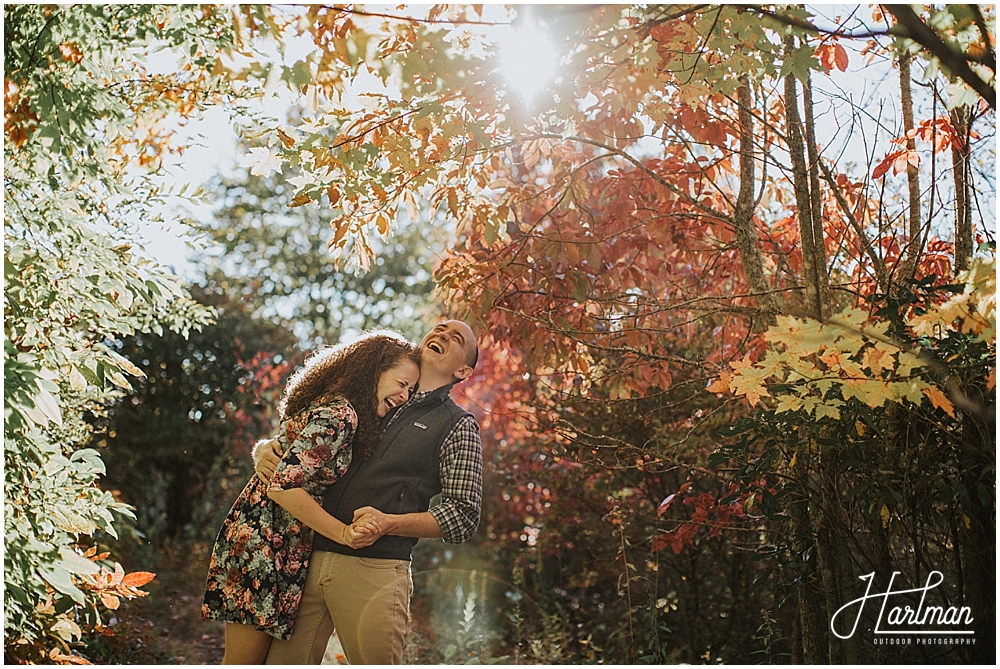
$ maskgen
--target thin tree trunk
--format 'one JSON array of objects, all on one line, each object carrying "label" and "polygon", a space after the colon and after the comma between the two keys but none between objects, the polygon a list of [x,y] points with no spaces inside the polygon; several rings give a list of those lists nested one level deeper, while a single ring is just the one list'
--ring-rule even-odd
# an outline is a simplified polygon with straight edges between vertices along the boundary
[{"label": "thin tree trunk", "polygon": [[822,210],[818,143],[815,137],[815,122],[811,81],[811,77],[807,76],[803,83],[803,108],[805,119],[806,141],[809,163],[810,207],[813,233],[814,253],[814,263],[817,273],[820,309],[824,315],[828,312],[830,303],[829,284],[827,270],[827,254]]},{"label": "thin tree trunk", "polygon": [[973,254],[973,237],[970,200],[970,183],[968,130],[970,111],[967,105],[951,110],[951,122],[963,144],[957,147],[952,143],[952,158],[955,189],[955,249],[954,268],[956,272],[967,269]]},{"label": "thin tree trunk", "polygon": [[[807,311],[809,316],[822,321],[823,315],[819,288],[820,282],[815,260],[816,256],[814,231],[811,210],[811,198],[809,186],[809,172],[806,164],[804,141],[798,107],[798,98],[796,80],[792,75],[787,75],[784,80],[788,147],[792,163],[792,179],[797,208],[804,269]],[[786,42],[786,49],[791,50],[791,37]]]},{"label": "thin tree trunk", "polygon": [[800,486],[800,497],[790,503],[790,525],[793,547],[803,565],[797,586],[802,649],[802,661],[806,664],[830,664],[827,604],[818,568],[817,543],[809,511],[810,498],[808,462],[813,455],[805,450],[800,450],[792,473]]},{"label": "thin tree trunk", "polygon": [[740,128],[740,187],[733,218],[737,245],[749,286],[751,292],[757,296],[757,303],[761,315],[760,324],[761,330],[774,324],[776,315],[781,312],[764,274],[762,254],[758,245],[758,237],[753,218],[755,202],[754,203],[755,177],[754,162],[755,158],[753,129],[752,96],[748,78],[743,76],[737,94]]},{"label": "thin tree trunk", "polygon": [[[901,269],[901,277],[905,279],[914,277],[921,252],[921,216],[919,174],[917,168],[908,162],[907,167],[908,195],[908,233],[909,239],[905,256]],[[904,131],[907,133],[914,128],[914,124],[911,82],[911,55],[905,54],[899,59],[899,75]],[[909,136],[905,144],[907,151],[915,151],[915,139]]]}]

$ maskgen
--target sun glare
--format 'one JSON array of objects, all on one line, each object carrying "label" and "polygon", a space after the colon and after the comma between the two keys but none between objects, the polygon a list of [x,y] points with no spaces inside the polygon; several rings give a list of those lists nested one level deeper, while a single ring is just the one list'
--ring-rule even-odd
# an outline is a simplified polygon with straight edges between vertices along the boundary
[{"label": "sun glare", "polygon": [[508,89],[518,94],[525,102],[530,103],[552,83],[557,67],[558,55],[549,36],[529,20],[523,24],[505,31],[499,40],[499,58],[501,70],[508,83]]}]

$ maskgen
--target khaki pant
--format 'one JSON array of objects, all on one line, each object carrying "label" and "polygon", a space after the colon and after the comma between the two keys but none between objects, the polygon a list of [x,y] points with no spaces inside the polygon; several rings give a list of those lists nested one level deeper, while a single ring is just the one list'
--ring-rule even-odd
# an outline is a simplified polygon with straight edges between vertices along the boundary
[{"label": "khaki pant", "polygon": [[336,631],[350,664],[401,664],[403,641],[409,617],[408,605],[412,590],[409,560],[362,558],[324,551],[314,551],[311,561],[291,640],[272,640],[266,664],[320,664],[331,634]]}]

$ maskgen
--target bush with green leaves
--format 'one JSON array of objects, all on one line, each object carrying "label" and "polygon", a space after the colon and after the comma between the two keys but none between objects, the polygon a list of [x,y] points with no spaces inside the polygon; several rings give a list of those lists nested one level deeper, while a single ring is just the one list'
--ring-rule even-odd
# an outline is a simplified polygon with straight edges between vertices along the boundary
[{"label": "bush with green leaves", "polygon": [[[231,9],[193,6],[19,5],[4,6],[5,147],[4,160],[4,340],[5,654],[9,659],[33,660],[66,650],[82,633],[80,624],[98,621],[99,594],[94,575],[101,567],[78,549],[98,530],[114,536],[115,515],[129,512],[94,482],[105,469],[98,451],[81,447],[89,441],[87,413],[100,410],[115,394],[130,388],[126,375],[141,375],[138,368],[107,344],[136,332],[188,331],[211,321],[213,312],[191,300],[177,278],[134,251],[135,221],[154,219],[153,206],[162,195],[151,177],[170,148],[162,122],[169,114],[188,116],[227,93],[228,82],[215,68],[220,51],[233,44],[234,26]],[[155,47],[171,50],[179,60],[175,72],[159,75],[144,66],[143,57]]]}]

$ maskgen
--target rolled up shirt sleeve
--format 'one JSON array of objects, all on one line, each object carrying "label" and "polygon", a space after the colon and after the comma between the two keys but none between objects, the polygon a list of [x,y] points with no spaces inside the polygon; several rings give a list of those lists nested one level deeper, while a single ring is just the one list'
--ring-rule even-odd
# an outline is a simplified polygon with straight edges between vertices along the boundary
[{"label": "rolled up shirt sleeve", "polygon": [[472,416],[464,416],[453,428],[442,445],[439,462],[439,473],[442,491],[440,503],[429,509],[443,532],[445,543],[457,544],[469,540],[475,533],[479,526],[482,504],[482,446],[478,424]]}]

